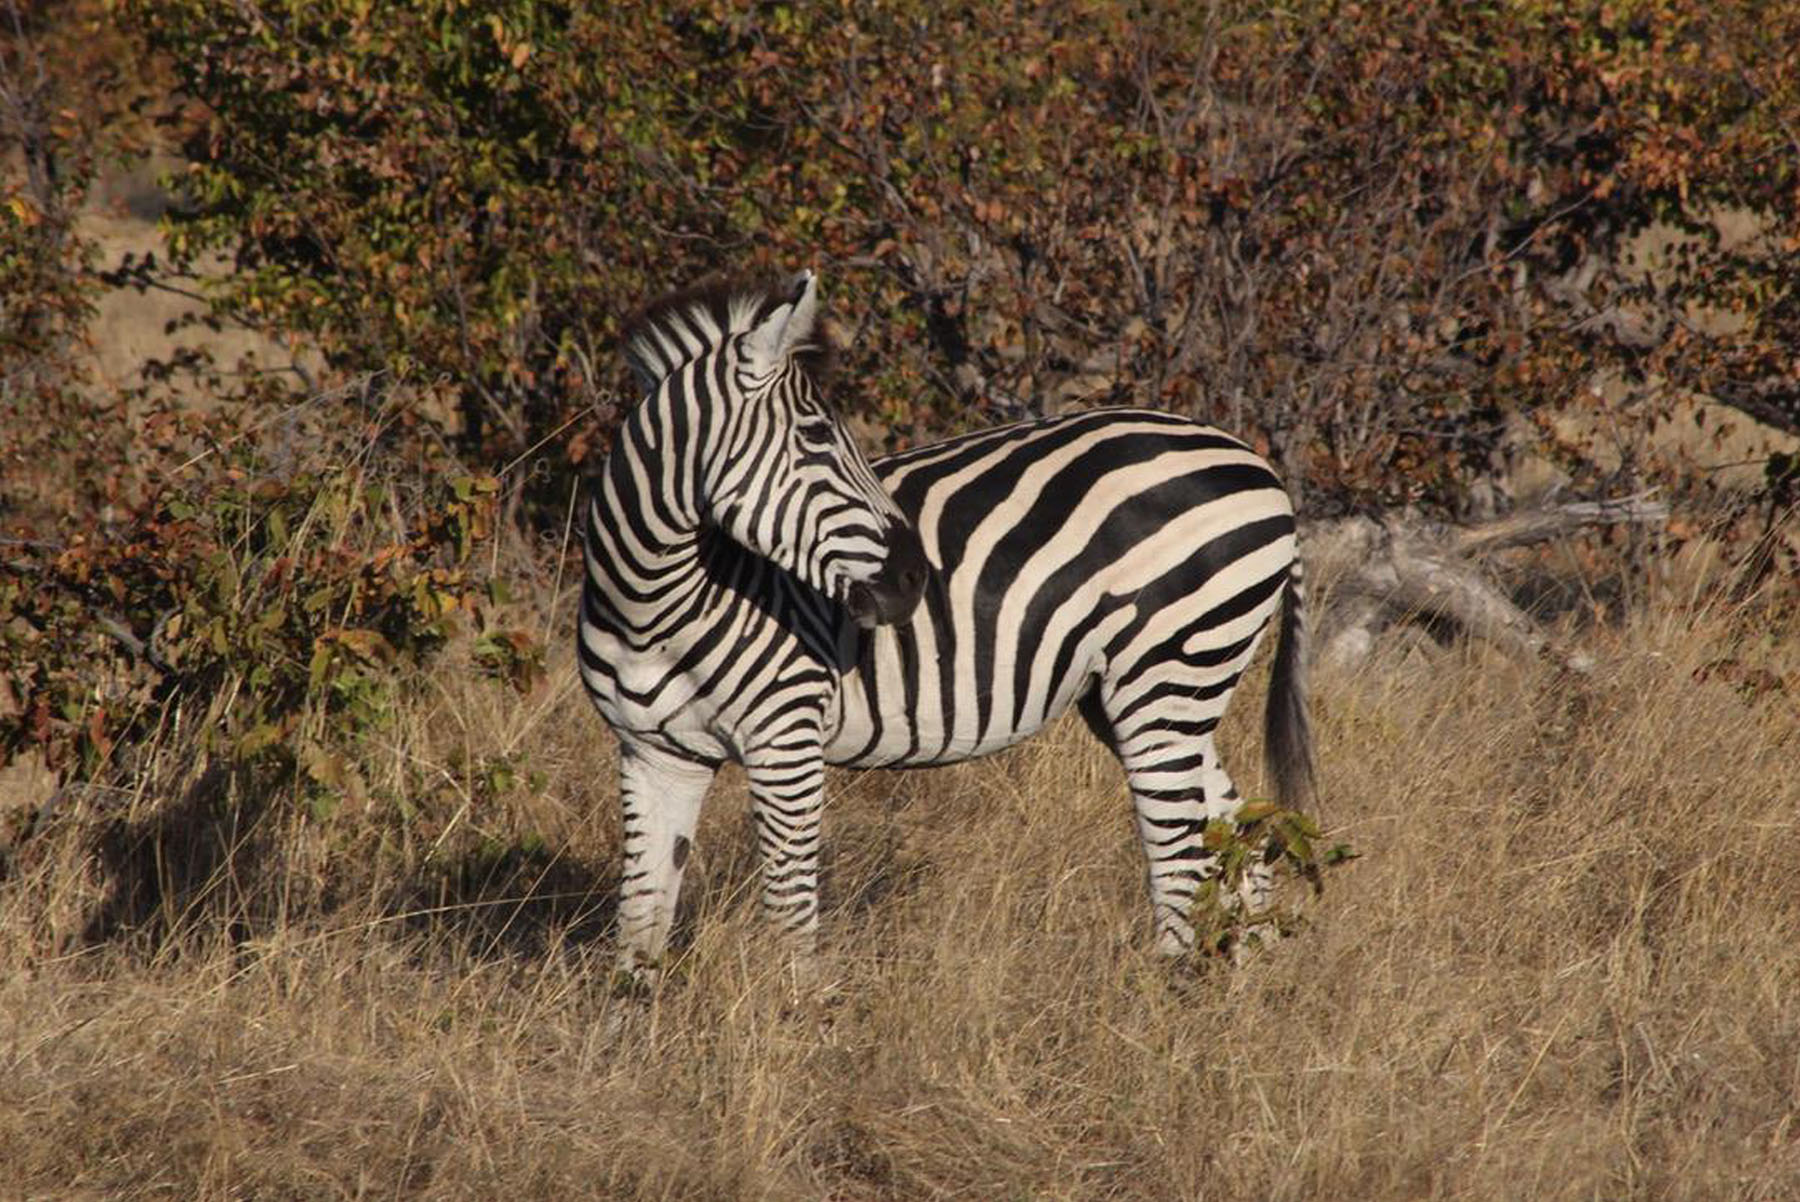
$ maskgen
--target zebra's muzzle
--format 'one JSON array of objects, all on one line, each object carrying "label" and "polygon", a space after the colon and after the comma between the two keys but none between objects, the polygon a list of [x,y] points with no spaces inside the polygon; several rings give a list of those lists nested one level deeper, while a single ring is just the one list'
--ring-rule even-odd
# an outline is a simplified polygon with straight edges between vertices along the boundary
[{"label": "zebra's muzzle", "polygon": [[917,607],[932,570],[918,535],[911,526],[895,528],[890,534],[888,552],[881,569],[870,581],[851,583],[845,598],[846,608],[855,622],[864,629],[902,622],[909,618]]}]

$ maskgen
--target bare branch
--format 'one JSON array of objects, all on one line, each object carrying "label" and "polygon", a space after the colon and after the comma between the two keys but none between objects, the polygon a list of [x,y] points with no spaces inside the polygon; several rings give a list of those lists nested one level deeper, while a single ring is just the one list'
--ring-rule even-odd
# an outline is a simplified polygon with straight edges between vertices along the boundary
[{"label": "bare branch", "polygon": [[1519,512],[1472,527],[1455,531],[1452,546],[1458,555],[1476,556],[1500,549],[1533,545],[1563,537],[1582,529],[1605,525],[1661,523],[1668,519],[1668,505],[1649,499],[1655,494],[1653,490],[1629,497],[1595,501],[1567,503],[1550,508]]},{"label": "bare branch", "polygon": [[1598,525],[1660,522],[1667,518],[1667,507],[1644,494],[1611,500],[1572,503],[1512,515],[1473,527],[1456,527],[1404,511],[1374,516],[1359,516],[1307,524],[1302,532],[1306,558],[1320,575],[1335,582],[1333,606],[1323,623],[1322,657],[1328,662],[1351,664],[1367,655],[1381,631],[1419,617],[1449,624],[1512,655],[1526,658],[1548,655],[1572,670],[1585,671],[1586,658],[1555,648],[1549,636],[1484,573],[1475,558],[1503,548],[1533,545]]}]

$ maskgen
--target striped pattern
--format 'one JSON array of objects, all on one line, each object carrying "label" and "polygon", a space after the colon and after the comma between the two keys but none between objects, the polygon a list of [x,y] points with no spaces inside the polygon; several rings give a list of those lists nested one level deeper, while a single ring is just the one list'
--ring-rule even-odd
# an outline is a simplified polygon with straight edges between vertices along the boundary
[{"label": "striped pattern", "polygon": [[595,703],[622,738],[626,865],[620,907],[622,969],[642,980],[661,957],[701,801],[715,768],[727,758],[745,763],[764,865],[763,905],[809,951],[816,938],[823,765],[908,766],[946,763],[992,752],[1033,735],[1074,703],[1125,766],[1146,858],[1157,947],[1174,955],[1191,947],[1193,897],[1215,867],[1201,840],[1207,819],[1232,817],[1241,802],[1213,739],[1232,692],[1273,618],[1282,616],[1266,719],[1270,765],[1283,799],[1305,805],[1312,783],[1302,675],[1302,588],[1291,502],[1267,464],[1236,438],[1182,418],[1148,411],[1103,410],[1008,426],[866,464],[819,395],[807,309],[805,337],[777,339],[766,328],[784,319],[779,294],[674,298],[641,321],[627,351],[649,395],[623,428],[589,506],[580,668]]},{"label": "striped pattern", "polygon": [[1266,627],[1286,599],[1284,637],[1269,701],[1271,764],[1284,798],[1303,805],[1311,792],[1310,755],[1300,676],[1302,582],[1290,498],[1265,462],[1241,442],[1215,429],[1160,412],[1101,410],[992,430],[875,462],[875,470],[915,526],[939,573],[911,622],[864,635],[856,669],[842,681],[829,761],[858,766],[940,764],[989,753],[1029,737],[1074,704],[1125,765],[1145,852],[1159,948],[1177,954],[1193,944],[1187,912],[1212,863],[1200,840],[1208,818],[1230,818],[1242,802],[1215,746],[1214,733]]},{"label": "striped pattern", "polygon": [[626,352],[646,396],[626,419],[591,491],[584,521],[585,578],[579,627],[579,669],[591,698],[621,739],[625,863],[619,913],[625,971],[644,976],[662,955],[704,792],[717,765],[730,758],[745,763],[764,852],[764,906],[804,941],[816,926],[818,818],[826,705],[844,668],[839,644],[856,625],[904,618],[916,604],[928,572],[917,538],[821,395],[815,285],[807,274],[780,288],[730,283],[665,298],[636,319]]}]

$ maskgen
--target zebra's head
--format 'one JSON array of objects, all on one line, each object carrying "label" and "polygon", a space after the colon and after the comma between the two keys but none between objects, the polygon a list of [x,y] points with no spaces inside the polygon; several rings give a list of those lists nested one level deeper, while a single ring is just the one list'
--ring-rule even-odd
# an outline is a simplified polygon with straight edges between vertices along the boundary
[{"label": "zebra's head", "polygon": [[626,358],[681,444],[664,451],[692,457],[691,485],[700,518],[840,603],[865,628],[909,618],[921,596],[930,571],[918,535],[880,483],[822,390],[820,378],[827,347],[820,335],[816,279],[808,270],[777,286],[724,284],[678,294],[656,304],[632,326]]}]

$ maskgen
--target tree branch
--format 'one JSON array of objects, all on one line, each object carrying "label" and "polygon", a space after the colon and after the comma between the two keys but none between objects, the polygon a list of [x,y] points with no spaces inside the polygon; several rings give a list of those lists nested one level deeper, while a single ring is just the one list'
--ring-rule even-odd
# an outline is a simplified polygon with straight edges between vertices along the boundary
[{"label": "tree branch", "polygon": [[1667,519],[1668,508],[1644,494],[1619,499],[1570,503],[1511,515],[1470,527],[1454,526],[1405,511],[1303,524],[1302,552],[1318,575],[1334,581],[1332,607],[1320,624],[1322,659],[1342,665],[1358,662],[1372,650],[1376,637],[1389,627],[1420,618],[1449,623],[1507,653],[1523,657],[1550,656],[1574,671],[1586,671],[1586,657],[1557,650],[1541,627],[1484,574],[1476,559],[1497,550],[1546,542],[1590,527],[1626,523],[1658,523]]}]

